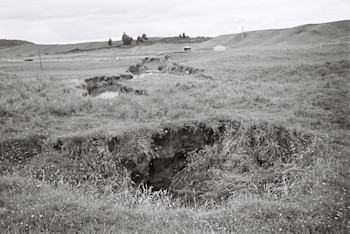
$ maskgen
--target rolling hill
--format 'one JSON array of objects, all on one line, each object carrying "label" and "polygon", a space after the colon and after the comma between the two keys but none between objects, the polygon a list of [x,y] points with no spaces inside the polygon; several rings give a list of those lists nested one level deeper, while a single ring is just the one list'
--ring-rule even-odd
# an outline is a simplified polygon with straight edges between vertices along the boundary
[{"label": "rolling hill", "polygon": [[[32,56],[38,54],[38,48],[40,48],[40,52],[44,55],[53,54],[57,54],[74,53],[90,51],[103,49],[120,48],[127,48],[146,47],[151,46],[158,45],[162,48],[168,48],[170,44],[180,45],[180,49],[182,47],[181,45],[186,43],[199,43],[212,39],[208,37],[204,37],[188,38],[184,39],[177,37],[153,37],[144,42],[137,45],[135,39],[130,46],[123,46],[121,41],[114,41],[111,47],[108,46],[107,41],[103,42],[90,42],[74,44],[68,44],[60,45],[62,44],[52,45],[41,45],[27,42],[23,41],[7,40],[0,40],[0,57],[7,56],[11,56],[11,54],[15,56]],[[132,49],[137,51],[140,49]]]},{"label": "rolling hill", "polygon": [[310,24],[284,29],[261,30],[245,32],[243,38],[241,33],[224,35],[216,37],[206,42],[201,43],[194,48],[198,49],[210,49],[217,45],[223,45],[230,48],[262,47],[278,47],[311,46],[317,46],[321,43],[325,44],[329,43],[350,42],[350,20],[344,20],[346,21],[341,21],[319,24]]},{"label": "rolling hill", "polygon": [[20,40],[12,40],[0,39],[0,50],[3,49],[12,47],[20,45],[27,44],[33,45],[34,43],[26,41]]},{"label": "rolling hill", "polygon": [[[350,20],[341,21],[318,24],[308,24],[290,28],[253,31],[245,32],[242,40],[242,33],[222,35],[214,38],[202,37],[183,39],[176,37],[154,37],[136,46],[135,39],[131,47],[133,52],[156,51],[169,51],[180,50],[184,45],[191,44],[194,50],[211,50],[214,46],[223,45],[229,49],[234,48],[282,47],[302,47],[319,46],[320,43],[327,44],[350,43]],[[32,56],[37,54],[38,46],[43,55],[55,54],[74,53],[111,48],[130,48],[128,47],[123,47],[121,41],[114,41],[112,47],[108,47],[107,42],[89,42],[76,44],[56,45],[37,45],[30,42],[15,40],[0,40],[0,57],[17,56]]]}]

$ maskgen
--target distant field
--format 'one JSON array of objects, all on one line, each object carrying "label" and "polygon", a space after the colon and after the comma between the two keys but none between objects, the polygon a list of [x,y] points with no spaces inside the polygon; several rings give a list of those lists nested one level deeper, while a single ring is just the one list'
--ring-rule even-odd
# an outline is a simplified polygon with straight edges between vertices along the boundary
[{"label": "distant field", "polygon": [[[99,49],[73,53],[41,53],[42,70],[37,56],[22,47],[15,46],[13,50],[22,55],[9,57],[10,48],[0,51],[0,229],[2,233],[30,232],[167,233],[276,233],[346,233],[350,231],[349,167],[350,137],[350,75],[349,45],[344,38],[338,43],[320,46],[319,42],[330,38],[325,33],[317,34],[311,44],[312,31],[316,28],[321,32],[329,28],[329,24],[294,28],[293,33],[303,30],[304,34],[288,44],[286,40],[275,46],[266,42],[257,46],[248,46],[259,37],[250,37],[255,34],[262,38],[263,32],[247,33],[247,42],[233,42],[236,36],[227,36],[192,44],[192,53],[179,53],[184,45],[173,43],[157,44],[127,48]],[[211,47],[221,41],[226,43],[226,51],[212,51]],[[116,93],[115,97],[110,99],[98,97],[103,92]],[[280,41],[282,33],[277,31],[272,42]],[[348,30],[346,23],[336,23],[336,27]]]}]

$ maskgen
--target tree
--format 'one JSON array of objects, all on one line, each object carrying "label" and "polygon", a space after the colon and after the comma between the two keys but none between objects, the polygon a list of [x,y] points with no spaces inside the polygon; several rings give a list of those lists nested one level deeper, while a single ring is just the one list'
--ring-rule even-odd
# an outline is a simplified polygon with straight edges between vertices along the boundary
[{"label": "tree", "polygon": [[111,37],[108,42],[108,46],[112,46],[112,42]]},{"label": "tree", "polygon": [[144,42],[140,36],[138,36],[136,42],[138,44],[142,42]]},{"label": "tree", "polygon": [[133,40],[133,38],[128,36],[124,31],[122,38],[123,44],[124,45],[130,45]]},{"label": "tree", "polygon": [[148,40],[148,38],[146,34],[142,34],[142,39],[147,40]]},{"label": "tree", "polygon": [[184,32],[182,35],[182,38],[186,38],[186,36]]},{"label": "tree", "polygon": [[179,38],[182,38],[181,32],[179,35]]}]

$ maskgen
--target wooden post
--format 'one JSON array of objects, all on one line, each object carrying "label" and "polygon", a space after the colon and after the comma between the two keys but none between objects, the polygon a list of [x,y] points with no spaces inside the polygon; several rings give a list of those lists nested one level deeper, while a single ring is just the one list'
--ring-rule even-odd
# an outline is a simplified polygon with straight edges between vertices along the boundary
[{"label": "wooden post", "polygon": [[241,37],[242,35],[242,40],[243,42],[244,34],[244,27],[242,25],[242,32]]},{"label": "wooden post", "polygon": [[40,48],[38,46],[38,51],[39,59],[40,63],[41,71],[43,70],[41,58],[40,52]]}]

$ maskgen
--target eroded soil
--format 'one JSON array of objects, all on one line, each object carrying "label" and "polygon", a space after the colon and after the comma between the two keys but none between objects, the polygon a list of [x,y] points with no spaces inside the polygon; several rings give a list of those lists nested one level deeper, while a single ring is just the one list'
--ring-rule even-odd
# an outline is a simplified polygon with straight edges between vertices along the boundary
[{"label": "eroded soil", "polygon": [[136,64],[135,66],[130,66],[127,70],[134,74],[153,73],[164,73],[180,75],[195,75],[204,77],[208,78],[212,78],[211,77],[204,75],[204,69],[200,69],[191,67],[190,66],[180,65],[177,63],[173,62],[170,56],[166,55],[164,58],[154,57],[147,57],[142,60],[141,63]]},{"label": "eroded soil", "polygon": [[[252,164],[244,166],[240,169],[241,173],[249,172],[249,167],[256,165],[267,170],[272,167],[277,163],[296,163],[302,166],[306,166],[311,165],[315,155],[311,152],[302,152],[309,150],[308,146],[312,143],[311,135],[304,135],[294,131],[290,131],[280,126],[275,126],[266,124],[254,125],[246,128],[242,127],[241,123],[222,122],[215,128],[200,124],[184,126],[177,129],[164,128],[162,133],[154,133],[148,141],[150,148],[147,154],[142,150],[130,157],[123,157],[120,162],[130,173],[131,180],[138,186],[144,186],[151,187],[155,190],[168,189],[177,191],[182,188],[187,187],[191,187],[191,180],[187,181],[181,181],[184,175],[182,172],[189,162],[191,166],[186,170],[185,174],[199,173],[194,165],[200,164],[207,160],[206,151],[209,148],[216,148],[216,156],[212,158],[213,162],[206,162],[209,167],[216,165],[224,165],[230,154],[245,154],[245,157],[250,158]],[[125,141],[119,137],[114,137],[108,144],[109,150],[112,154],[119,155],[120,151],[125,150]],[[300,159],[296,153],[304,155]],[[233,164],[229,167],[235,167]],[[227,147],[231,147],[228,151]],[[200,186],[199,182],[196,186]]]},{"label": "eroded soil", "polygon": [[[129,80],[133,78],[133,76],[129,74],[120,74],[122,75],[112,76],[102,76],[90,78],[85,80],[86,84],[85,89],[86,87],[87,93],[91,96],[96,97],[101,95],[102,94],[107,92],[122,93],[133,93],[141,95],[147,93],[143,90],[134,90],[133,88],[120,84],[120,81],[125,80]],[[114,95],[117,96],[119,95]]]}]

